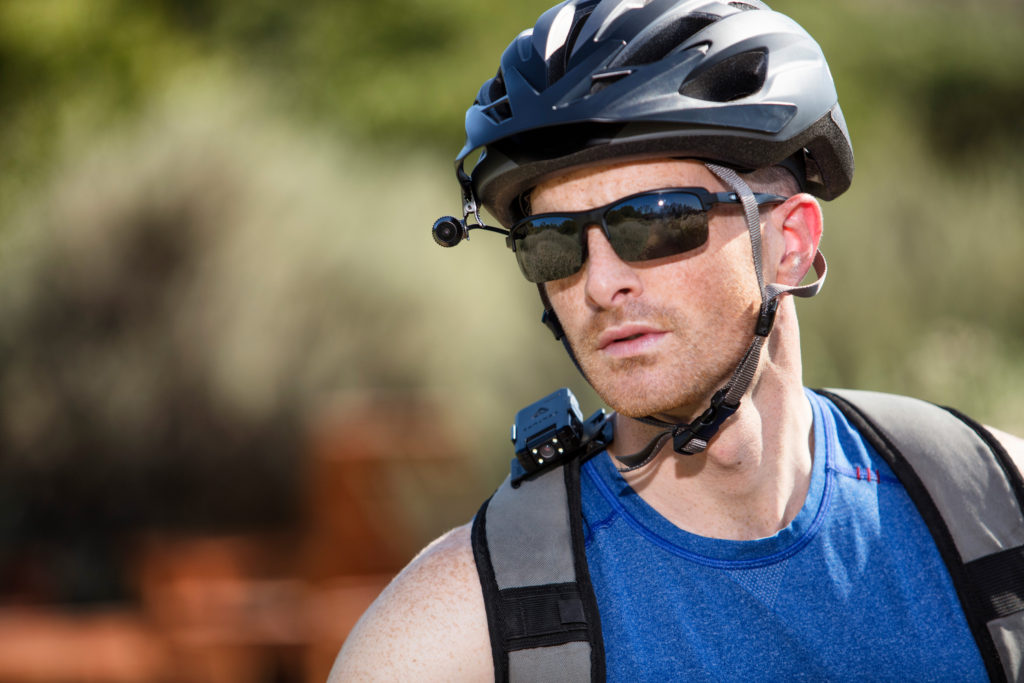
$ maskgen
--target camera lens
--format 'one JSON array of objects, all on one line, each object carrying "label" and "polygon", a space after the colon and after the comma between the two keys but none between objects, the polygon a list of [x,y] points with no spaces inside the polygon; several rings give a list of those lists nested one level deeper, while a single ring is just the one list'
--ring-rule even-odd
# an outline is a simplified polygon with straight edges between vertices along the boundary
[{"label": "camera lens", "polygon": [[555,450],[554,446],[549,443],[540,447],[539,452],[539,456],[545,460],[551,459],[555,454]]},{"label": "camera lens", "polygon": [[463,238],[463,226],[457,219],[451,216],[444,216],[436,220],[432,229],[433,239],[440,245],[446,247],[452,247],[458,244]]},{"label": "camera lens", "polygon": [[439,226],[438,227],[438,238],[445,243],[450,243],[455,239],[457,232],[455,228],[450,223],[446,222]]}]

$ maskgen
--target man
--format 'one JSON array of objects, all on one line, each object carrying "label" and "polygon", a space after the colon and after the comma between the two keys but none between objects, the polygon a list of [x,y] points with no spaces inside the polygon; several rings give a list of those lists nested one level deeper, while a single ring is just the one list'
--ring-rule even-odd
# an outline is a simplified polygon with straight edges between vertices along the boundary
[{"label": "man", "polygon": [[[838,680],[871,679],[984,680],[994,672],[987,646],[979,649],[935,540],[899,479],[834,400],[803,389],[794,295],[813,295],[824,276],[819,198],[831,199],[847,189],[853,173],[852,151],[829,72],[817,45],[795,23],[758,2],[571,0],[551,9],[506,49],[498,75],[484,86],[467,116],[467,143],[456,163],[465,206],[463,221],[439,221],[434,234],[447,246],[459,241],[480,201],[505,225],[524,276],[539,285],[548,320],[589,382],[615,412],[613,441],[603,450],[577,458],[579,513],[570,516],[586,556],[571,590],[592,585],[599,622],[572,598],[557,602],[564,623],[588,622],[587,675],[615,680]],[[541,669],[510,659],[501,642],[516,614],[499,612],[486,584],[491,525],[475,548],[468,524],[444,535],[419,554],[365,614],[340,653],[331,680],[578,680],[574,653]],[[486,510],[486,525],[500,514],[529,515],[507,482]],[[526,459],[512,468],[521,492],[549,479]],[[1000,432],[997,436],[1020,471],[1024,442]],[[480,146],[486,149],[470,176],[463,171],[463,159]],[[1004,661],[1019,658],[1019,635],[1001,648]],[[801,285],[813,267],[818,280]]]}]

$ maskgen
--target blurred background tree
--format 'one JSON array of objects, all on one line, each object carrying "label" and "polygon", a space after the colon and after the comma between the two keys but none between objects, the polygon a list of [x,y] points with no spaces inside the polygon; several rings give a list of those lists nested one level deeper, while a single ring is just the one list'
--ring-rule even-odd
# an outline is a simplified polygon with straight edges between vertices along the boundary
[{"label": "blurred background tree", "polygon": [[[0,0],[0,521],[0,562],[26,539],[48,534],[67,537],[150,524],[174,527],[286,524],[295,514],[311,419],[345,395],[414,394],[435,402],[474,457],[467,494],[419,511],[424,539],[466,518],[499,480],[508,460],[507,427],[515,410],[560,385],[572,385],[588,412],[599,405],[539,323],[535,289],[521,280],[501,242],[484,236],[455,251],[438,250],[427,233],[435,216],[458,210],[450,163],[462,143],[462,114],[512,36],[533,22],[548,3],[311,0],[307,2],[199,0]],[[830,280],[821,297],[801,304],[807,383],[901,391],[955,406],[1001,428],[1024,433],[1024,280],[1019,276],[1024,138],[1024,6],[1012,0],[836,0],[829,3],[789,0],[776,3],[818,38],[831,62],[859,164],[852,191],[825,208]],[[81,590],[84,599],[118,593],[101,587]]]}]

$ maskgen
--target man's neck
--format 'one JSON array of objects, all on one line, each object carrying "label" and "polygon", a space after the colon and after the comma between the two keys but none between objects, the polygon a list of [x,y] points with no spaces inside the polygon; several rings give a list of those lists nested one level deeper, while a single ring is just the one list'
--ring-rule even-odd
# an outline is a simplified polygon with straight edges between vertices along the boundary
[{"label": "man's neck", "polygon": [[[676,455],[669,440],[653,463],[623,476],[645,501],[675,525],[702,536],[735,540],[748,540],[770,536],[789,524],[803,505],[810,482],[812,455],[812,411],[800,381],[800,372],[770,364],[762,368],[752,390],[744,399],[739,410],[711,441],[707,450],[695,455]],[[615,440],[610,451],[613,456],[638,452],[659,430],[633,419],[617,416]]]}]

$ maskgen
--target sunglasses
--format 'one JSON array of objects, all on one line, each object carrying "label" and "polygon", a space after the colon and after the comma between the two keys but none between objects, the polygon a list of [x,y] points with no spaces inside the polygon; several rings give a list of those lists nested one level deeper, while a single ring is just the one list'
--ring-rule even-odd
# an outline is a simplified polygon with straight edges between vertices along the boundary
[{"label": "sunglasses", "polygon": [[[526,217],[512,226],[506,241],[515,254],[522,273],[530,282],[540,283],[567,277],[579,271],[587,258],[586,229],[593,225],[600,226],[618,257],[627,262],[643,261],[681,254],[703,245],[708,239],[708,211],[719,203],[742,203],[735,192],[710,192],[703,188],[671,188],[639,193],[591,210],[540,214]],[[754,197],[758,205],[784,202],[787,198],[778,195],[755,193]]]}]

